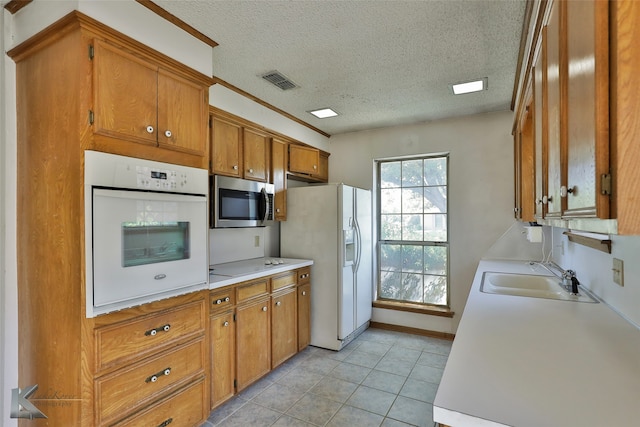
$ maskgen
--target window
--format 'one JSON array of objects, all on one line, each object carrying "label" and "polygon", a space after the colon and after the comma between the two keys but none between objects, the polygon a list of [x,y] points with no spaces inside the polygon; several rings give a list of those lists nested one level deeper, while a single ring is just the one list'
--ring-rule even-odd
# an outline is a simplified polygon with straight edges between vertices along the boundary
[{"label": "window", "polygon": [[377,162],[378,174],[378,299],[445,306],[448,305],[448,261],[449,257],[447,199],[448,154],[409,159],[381,160]]}]

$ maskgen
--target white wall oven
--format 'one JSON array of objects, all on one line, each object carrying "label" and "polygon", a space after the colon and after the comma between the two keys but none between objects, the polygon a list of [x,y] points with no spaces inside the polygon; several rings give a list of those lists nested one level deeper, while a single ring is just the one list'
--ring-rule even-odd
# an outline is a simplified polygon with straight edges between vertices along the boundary
[{"label": "white wall oven", "polygon": [[207,212],[208,171],[91,151],[85,151],[85,232],[86,252],[87,318],[117,310],[205,288],[208,284],[207,237],[208,233]]}]

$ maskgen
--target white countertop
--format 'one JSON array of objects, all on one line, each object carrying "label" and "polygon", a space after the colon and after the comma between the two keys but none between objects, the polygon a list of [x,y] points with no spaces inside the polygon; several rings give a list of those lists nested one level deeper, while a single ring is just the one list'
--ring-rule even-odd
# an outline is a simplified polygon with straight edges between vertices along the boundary
[{"label": "white countertop", "polygon": [[640,426],[640,331],[603,303],[595,304],[516,296],[481,293],[480,288],[483,272],[488,271],[549,275],[541,266],[530,266],[524,261],[504,261],[482,260],[479,265],[434,403],[433,412],[435,421],[454,427],[479,426],[564,426],[569,427]]},{"label": "white countertop", "polygon": [[[265,257],[267,258],[257,258],[213,265],[210,266],[209,285],[210,290],[242,282],[267,276],[312,265],[313,260],[285,258]],[[276,265],[274,261],[278,262]]]}]

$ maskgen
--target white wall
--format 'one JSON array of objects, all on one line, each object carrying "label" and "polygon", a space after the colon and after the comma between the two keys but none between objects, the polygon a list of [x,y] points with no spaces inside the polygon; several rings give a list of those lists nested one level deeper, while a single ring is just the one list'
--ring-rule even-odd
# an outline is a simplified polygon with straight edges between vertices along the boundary
[{"label": "white wall", "polygon": [[[592,291],[605,302],[629,321],[640,327],[640,262],[638,262],[640,251],[640,236],[609,236],[612,241],[611,254],[568,241],[567,236],[563,235],[564,229],[553,227],[545,227],[545,247],[547,251],[553,250],[552,259],[562,268],[576,270],[576,276],[582,285]],[[613,282],[612,262],[614,257],[624,261],[624,288]]]},{"label": "white wall", "polygon": [[450,152],[449,168],[450,281],[451,307],[455,312],[454,319],[374,308],[373,321],[388,323],[454,334],[460,319],[478,262],[483,255],[513,223],[513,141],[510,133],[513,117],[512,113],[507,111],[405,126],[394,127],[340,135],[330,138],[330,180],[371,189],[375,188],[373,170],[374,159],[433,153]]}]

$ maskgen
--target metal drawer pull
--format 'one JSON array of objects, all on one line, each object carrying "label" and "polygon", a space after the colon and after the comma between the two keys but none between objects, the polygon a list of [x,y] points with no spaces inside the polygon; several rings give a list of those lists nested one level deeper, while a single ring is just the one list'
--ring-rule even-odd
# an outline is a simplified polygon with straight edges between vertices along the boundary
[{"label": "metal drawer pull", "polygon": [[163,422],[156,427],[165,427],[172,423],[173,421],[173,419],[171,418],[169,418]]},{"label": "metal drawer pull", "polygon": [[155,336],[158,332],[162,331],[167,332],[170,330],[170,324],[166,324],[166,325],[159,327],[161,328],[156,328],[149,330],[145,332],[145,336]]},{"label": "metal drawer pull", "polygon": [[222,303],[223,302],[229,302],[230,300],[230,298],[228,297],[223,298],[225,299],[219,299],[215,301],[215,304],[218,305]]},{"label": "metal drawer pull", "polygon": [[166,376],[170,375],[171,371],[171,370],[170,366],[162,371],[152,375],[148,377],[145,381],[145,382],[149,383],[153,383],[157,382],[158,378],[161,376]]}]

